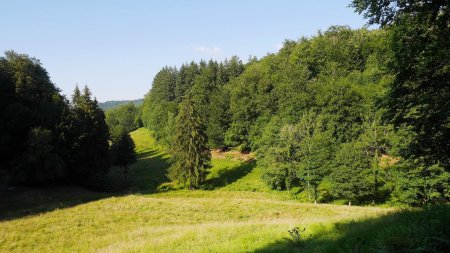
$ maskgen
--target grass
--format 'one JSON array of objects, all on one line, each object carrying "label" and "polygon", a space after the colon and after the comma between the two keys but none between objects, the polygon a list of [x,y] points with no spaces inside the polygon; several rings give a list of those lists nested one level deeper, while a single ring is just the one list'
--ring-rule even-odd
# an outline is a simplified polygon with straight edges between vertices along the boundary
[{"label": "grass", "polygon": [[[261,171],[252,160],[244,161],[227,156],[213,159],[213,167],[202,190],[191,191],[177,190],[159,191],[161,185],[168,185],[165,175],[168,156],[160,151],[147,129],[140,129],[132,133],[140,159],[131,169],[129,176],[126,180],[117,167],[110,172],[111,191],[106,193],[92,192],[78,187],[55,187],[47,189],[18,189],[7,193],[0,203],[0,252],[408,252],[414,250],[421,253],[433,248],[445,252],[448,241],[449,208],[445,206],[428,210],[400,210],[392,208],[345,206],[322,204],[317,205],[301,203],[291,199],[285,194],[271,191],[260,180]],[[299,242],[292,242],[288,230],[296,226],[306,229]]]},{"label": "grass", "polygon": [[157,144],[149,131],[145,128],[141,128],[131,133],[131,136],[135,143],[138,160],[132,167],[127,178],[125,178],[122,172],[119,168],[113,168],[108,175],[112,184],[110,187],[112,191],[119,191],[131,193],[151,193],[155,191],[160,184],[169,181],[166,176],[166,172],[168,165],[169,156],[160,150],[162,150]]}]

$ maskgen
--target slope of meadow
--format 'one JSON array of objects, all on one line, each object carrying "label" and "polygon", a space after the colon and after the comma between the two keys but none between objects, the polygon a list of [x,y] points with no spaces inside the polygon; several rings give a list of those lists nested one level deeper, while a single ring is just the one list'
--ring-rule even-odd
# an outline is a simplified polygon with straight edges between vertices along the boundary
[{"label": "slope of meadow", "polygon": [[[440,240],[443,246],[449,233],[447,226],[450,220],[448,207],[442,207],[425,212],[420,210],[398,210],[393,208],[345,206],[301,203],[291,199],[288,195],[271,191],[260,181],[260,172],[251,158],[242,158],[233,154],[217,156],[213,159],[213,167],[202,190],[191,191],[174,189],[165,176],[168,156],[158,148],[150,133],[145,129],[140,129],[132,133],[139,159],[125,180],[119,169],[113,169],[109,175],[111,184],[109,193],[93,192],[75,187],[55,187],[51,189],[16,189],[6,194],[0,205],[0,252],[389,252],[420,248],[427,239],[427,245]],[[299,226],[300,240],[294,240],[287,231]],[[432,231],[432,236],[422,236]]]}]

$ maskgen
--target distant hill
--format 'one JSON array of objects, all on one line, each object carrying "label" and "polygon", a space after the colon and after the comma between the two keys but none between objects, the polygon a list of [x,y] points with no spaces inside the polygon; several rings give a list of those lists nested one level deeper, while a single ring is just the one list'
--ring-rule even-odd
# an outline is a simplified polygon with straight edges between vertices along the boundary
[{"label": "distant hill", "polygon": [[99,107],[105,111],[114,107],[118,106],[122,104],[130,103],[130,102],[135,104],[137,106],[141,105],[143,103],[143,99],[137,99],[135,100],[113,100],[99,103]]}]

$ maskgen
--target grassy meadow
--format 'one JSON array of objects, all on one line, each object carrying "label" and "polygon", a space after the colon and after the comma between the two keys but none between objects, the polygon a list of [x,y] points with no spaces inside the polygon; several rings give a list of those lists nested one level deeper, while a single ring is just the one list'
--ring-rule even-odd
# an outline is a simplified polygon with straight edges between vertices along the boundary
[{"label": "grassy meadow", "polygon": [[[252,157],[244,157],[232,152],[213,156],[213,166],[202,189],[193,191],[183,190],[169,182],[165,175],[169,158],[157,145],[148,130],[140,129],[131,133],[135,143],[139,159],[126,178],[117,167],[109,173],[108,192],[96,192],[77,187],[58,186],[36,189],[26,188],[14,189],[4,194],[0,207],[0,252],[411,252],[428,252],[426,247],[439,244],[441,248],[448,244],[450,209],[444,206],[427,210],[380,207],[365,207],[323,204],[300,203],[285,192],[273,192],[260,179],[261,173]],[[299,238],[294,238],[287,231],[299,227]]]}]

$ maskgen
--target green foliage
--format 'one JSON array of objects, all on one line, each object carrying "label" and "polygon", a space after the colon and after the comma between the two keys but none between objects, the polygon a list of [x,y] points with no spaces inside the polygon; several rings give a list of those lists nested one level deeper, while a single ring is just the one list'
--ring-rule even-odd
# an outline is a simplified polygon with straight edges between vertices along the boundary
[{"label": "green foliage", "polygon": [[[108,193],[88,190],[77,187],[30,188],[8,191],[0,203],[0,237],[2,241],[0,251],[11,252],[66,252],[110,249],[152,252],[184,252],[188,251],[211,252],[370,252],[388,251],[392,252],[413,251],[448,252],[450,212],[448,206],[432,206],[426,209],[419,208],[409,209],[331,205],[312,205],[290,200],[285,194],[267,189],[260,178],[259,169],[254,162],[244,163],[233,158],[212,158],[213,166],[208,176],[214,190],[199,190],[195,191],[175,190],[164,192],[155,192],[155,186],[167,181],[164,174],[168,166],[166,162],[167,155],[159,150],[150,130],[142,128],[131,133],[140,159],[130,169],[126,187],[118,188],[117,192]],[[296,226],[300,227],[300,247],[294,247],[287,231]],[[108,176],[123,180],[122,171],[115,167]],[[137,243],[135,237],[127,236],[134,231],[143,231],[143,236]],[[113,235],[104,231],[116,231]],[[46,232],[42,233],[43,226]]]},{"label": "green foliage", "polygon": [[154,131],[156,137],[164,146],[169,147],[173,133],[174,119],[177,113],[177,104],[175,101],[175,92],[176,80],[178,71],[176,69],[166,67],[156,74],[155,78],[154,78],[151,91],[145,96],[143,105],[142,106],[142,121],[144,126]]},{"label": "green foliage", "polygon": [[[421,127],[422,131],[404,121],[397,121],[397,117],[391,113],[394,106],[389,105],[393,85],[397,82],[398,76],[391,69],[398,53],[389,42],[396,33],[392,30],[353,30],[344,26],[334,26],[310,38],[302,38],[298,41],[286,41],[279,53],[268,55],[260,60],[252,59],[244,67],[236,57],[219,64],[213,61],[185,64],[177,71],[172,68],[164,68],[155,78],[154,85],[146,100],[148,104],[143,113],[147,127],[154,130],[160,142],[169,147],[169,137],[178,132],[172,125],[178,112],[175,106],[183,100],[182,96],[189,93],[194,101],[195,109],[205,122],[209,148],[224,148],[233,146],[244,152],[256,151],[264,180],[270,187],[280,190],[298,189],[309,200],[334,201],[340,199],[361,203],[383,202],[390,198],[390,194],[396,190],[396,175],[402,172],[393,164],[402,158],[411,158],[423,151],[419,140],[434,143],[423,139],[430,130]],[[446,168],[445,161],[432,158],[427,166],[438,164]],[[393,161],[383,167],[381,163],[382,157],[387,157]],[[432,154],[443,157],[443,151],[433,150]],[[435,146],[443,147],[443,143]],[[447,106],[442,104],[441,109]]]},{"label": "green foliage", "polygon": [[[277,55],[271,55],[248,67],[238,79],[242,79],[242,85],[235,85],[234,93],[237,103],[233,116],[240,117],[231,123],[230,133],[239,127],[243,130],[233,133],[241,138],[240,142],[249,141],[258,154],[259,162],[264,172],[263,178],[272,187],[278,189],[290,189],[294,187],[304,190],[303,194],[310,200],[330,201],[337,198],[353,198],[353,190],[343,191],[354,187],[346,181],[347,173],[354,174],[354,171],[365,170],[369,171],[355,179],[354,185],[360,185],[365,187],[358,199],[368,201],[384,197],[386,180],[377,165],[382,155],[387,153],[391,145],[389,141],[392,129],[381,121],[382,112],[378,108],[378,101],[386,91],[386,86],[392,79],[385,68],[386,57],[378,57],[386,54],[385,33],[378,31],[369,32],[365,30],[353,31],[345,27],[333,27],[311,39],[302,38],[299,42],[286,41],[284,47]],[[251,71],[252,79],[247,79],[247,71]],[[345,155],[351,155],[352,159],[346,161]],[[265,105],[268,100],[271,105]]]},{"label": "green foliage", "polygon": [[231,115],[229,107],[229,89],[223,85],[236,77],[242,72],[244,68],[242,63],[236,56],[230,59],[220,63],[211,60],[207,63],[202,60],[199,65],[193,62],[189,64],[184,64],[178,71],[176,68],[164,67],[155,77],[150,92],[145,96],[142,112],[142,118],[144,126],[154,131],[158,140],[163,146],[168,147],[171,145],[171,140],[174,133],[174,120],[178,113],[178,107],[187,93],[191,95],[196,105],[196,109],[202,118],[207,122],[207,134],[210,141],[209,146],[213,148],[222,148],[226,146],[225,138],[225,134],[229,127],[231,120]]},{"label": "green foliage", "polygon": [[210,100],[209,113],[209,120],[207,126],[207,132],[209,143],[210,148],[222,148],[226,146],[225,138],[225,134],[229,128],[231,123],[230,100],[230,93],[228,87],[222,86],[216,89],[212,92]]},{"label": "green foliage", "polygon": [[207,137],[205,131],[205,126],[193,103],[192,99],[189,96],[184,98],[183,102],[180,105],[180,111],[176,119],[175,128],[175,133],[171,147],[172,163],[168,175],[170,179],[175,180],[184,185],[189,187],[189,189],[198,188],[205,179],[207,170],[210,168],[211,153],[207,147]]},{"label": "green foliage", "polygon": [[60,95],[58,90],[50,80],[48,74],[39,61],[26,55],[8,51],[5,56],[0,58],[0,85],[1,89],[0,130],[0,169],[9,175],[10,183],[43,183],[58,179],[64,174],[63,169],[66,165],[67,161],[64,156],[66,151],[64,143],[65,127],[67,123],[65,116],[68,112],[67,101]]},{"label": "green foliage", "polygon": [[[191,64],[183,64],[178,72],[176,76],[176,81],[174,89],[175,98],[177,102],[181,102],[183,98],[190,90],[194,85],[196,77],[200,74],[200,66],[194,62],[189,63]],[[204,63],[203,61],[202,66]]]},{"label": "green foliage", "polygon": [[[450,119],[449,101],[450,93],[449,78],[450,38],[450,27],[447,22],[450,20],[449,1],[401,1],[393,0],[382,2],[369,0],[353,0],[352,5],[357,12],[364,14],[371,24],[378,24],[390,31],[389,45],[393,55],[387,65],[395,77],[384,99],[384,106],[387,112],[386,116],[395,126],[400,133],[408,132],[409,137],[406,145],[401,145],[398,150],[407,161],[409,169],[402,168],[400,174],[408,173],[412,184],[423,185],[418,181],[426,181],[430,173],[430,168],[441,168],[448,173],[450,166],[450,147],[449,143],[450,135],[449,123]],[[424,199],[411,192],[407,194],[400,194],[402,199],[408,202],[424,203]],[[438,196],[445,196],[445,191],[442,187]]]},{"label": "green foliage", "polygon": [[103,111],[99,108],[96,100],[91,98],[91,93],[87,87],[82,92],[76,87],[71,103],[59,93],[58,88],[52,83],[48,74],[39,61],[26,55],[8,51],[0,60],[1,101],[0,118],[1,139],[0,144],[0,172],[7,175],[9,184],[36,184],[43,185],[53,182],[72,182],[99,186],[109,167],[109,152],[108,147],[109,135]]},{"label": "green foliage", "polygon": [[370,166],[371,158],[365,155],[363,149],[363,143],[359,142],[354,142],[350,143],[346,143],[341,145],[335,157],[335,169],[331,175],[332,180],[334,184],[333,191],[334,198],[342,198],[351,201],[363,200],[369,198],[372,192],[371,184],[368,178],[370,171]]},{"label": "green foliage", "polygon": [[389,199],[396,203],[420,204],[424,190],[401,194],[403,185],[420,181],[428,174],[433,180],[432,202],[448,201],[444,183],[449,167],[449,95],[448,76],[449,21],[448,3],[443,2],[354,0],[351,5],[360,13],[364,13],[370,24],[380,23],[384,29],[375,30],[361,29],[353,30],[345,26],[334,26],[309,38],[304,37],[296,41],[285,40],[282,50],[258,60],[252,57],[245,66],[235,57],[220,63],[214,61],[183,64],[179,70],[165,67],[155,78],[152,89],[146,97],[143,113],[144,125],[155,132],[159,142],[170,147],[170,137],[178,132],[173,123],[185,95],[191,96],[196,111],[205,124],[209,148],[225,149],[231,146],[243,152],[256,151],[264,180],[272,189],[285,190],[296,189],[301,196],[308,196],[308,200],[332,201],[345,200],[360,203],[382,203]]},{"label": "green foliage", "polygon": [[104,177],[108,171],[110,165],[109,160],[109,130],[105,120],[104,112],[98,106],[96,99],[92,99],[90,90],[86,86],[81,93],[77,86],[71,100],[73,126],[70,130],[72,141],[70,173],[75,180],[82,182],[94,187],[101,187],[101,183],[104,179]]},{"label": "green foliage", "polygon": [[49,130],[38,127],[32,129],[28,138],[27,149],[17,166],[15,170],[15,178],[20,182],[25,182],[39,184],[47,183],[49,181],[55,181],[64,177],[66,172],[65,169],[66,164],[59,155],[55,152],[55,148],[53,143],[53,133]]},{"label": "green foliage", "polygon": [[111,137],[111,148],[110,146],[112,160],[112,164],[117,166],[122,167],[124,174],[127,175],[129,171],[129,167],[136,162],[135,145],[129,133],[126,129],[120,127],[116,127],[113,132],[112,130]]},{"label": "green foliage", "polygon": [[266,126],[263,132],[262,137],[259,142],[260,149],[258,153],[263,155],[259,161],[259,164],[265,169],[263,177],[264,181],[272,188],[275,189],[282,190],[287,188],[286,184],[287,174],[293,174],[293,172],[289,172],[289,168],[287,168],[280,163],[284,163],[285,158],[285,154],[283,152],[283,148],[286,143],[280,141],[280,136],[281,120],[277,117],[273,117],[270,122]]},{"label": "green foliage", "polygon": [[106,111],[105,115],[106,119],[105,119],[108,126],[111,129],[119,127],[125,129],[125,131],[130,132],[137,129],[142,126],[140,120],[139,109],[132,103],[127,103],[129,104],[124,104],[111,109]]},{"label": "green foliage", "polygon": [[111,109],[115,108],[124,104],[128,104],[131,103],[138,107],[142,105],[144,99],[137,99],[133,100],[113,100],[99,103],[99,107],[106,112],[107,111]]},{"label": "green foliage", "polygon": [[421,166],[416,163],[407,160],[401,162],[394,167],[393,175],[395,183],[391,186],[393,189],[390,201],[395,204],[412,205],[425,205],[431,203],[443,203],[447,201],[450,196],[449,188],[450,190],[450,173],[438,164],[429,166],[423,165]]}]

